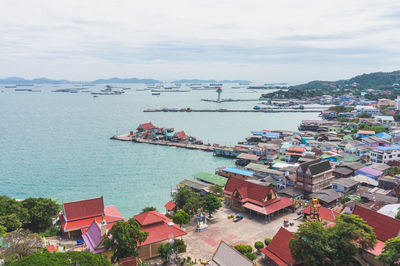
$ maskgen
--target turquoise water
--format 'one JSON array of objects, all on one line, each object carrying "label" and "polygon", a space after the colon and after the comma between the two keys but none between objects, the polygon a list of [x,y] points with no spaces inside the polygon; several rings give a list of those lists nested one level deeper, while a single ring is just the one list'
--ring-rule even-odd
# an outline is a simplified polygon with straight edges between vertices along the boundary
[{"label": "turquoise water", "polygon": [[[63,201],[77,200],[104,195],[105,205],[115,205],[127,219],[146,206],[152,205],[164,212],[163,206],[170,198],[170,191],[181,180],[199,171],[213,172],[216,167],[234,164],[231,160],[213,157],[211,153],[174,148],[108,140],[111,135],[127,133],[140,123],[150,121],[159,126],[170,127],[181,130],[206,142],[232,145],[248,136],[250,130],[271,129],[280,129],[295,130],[302,119],[317,119],[317,113],[278,113],[274,114],[256,113],[144,113],[142,109],[167,107],[218,108],[252,108],[257,102],[226,103],[220,104],[199,101],[203,98],[216,98],[216,93],[212,91],[193,91],[189,93],[167,93],[153,97],[149,91],[134,91],[139,85],[123,85],[134,89],[121,96],[101,96],[94,99],[90,94],[81,92],[74,94],[50,92],[51,90],[68,87],[72,85],[56,87],[50,85],[38,86],[33,89],[42,89],[41,93],[18,92],[0,87],[0,193],[21,199],[31,196],[39,196],[57,198]],[[261,93],[249,93],[245,90],[233,90],[225,89],[221,98],[239,98],[254,99],[259,97]],[[102,86],[98,86],[89,90],[97,90]]]}]

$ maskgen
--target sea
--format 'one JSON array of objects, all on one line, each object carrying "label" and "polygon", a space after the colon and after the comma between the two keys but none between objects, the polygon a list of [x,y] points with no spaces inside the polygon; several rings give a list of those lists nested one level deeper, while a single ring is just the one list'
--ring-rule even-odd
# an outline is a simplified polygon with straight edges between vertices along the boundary
[{"label": "sea", "polygon": [[[139,91],[147,86],[143,84],[114,84],[112,86],[130,88],[125,94],[93,97],[90,91],[97,92],[104,88],[104,84],[82,88],[77,85],[67,84],[65,85],[36,85],[32,87],[16,87],[40,90],[40,92],[22,92],[0,86],[0,195],[7,195],[19,199],[30,197],[47,197],[66,202],[103,196],[105,205],[115,205],[127,220],[147,206],[154,206],[161,212],[165,212],[163,205],[171,199],[171,192],[181,180],[193,178],[193,174],[202,171],[213,173],[217,167],[234,165],[234,160],[217,157],[208,152],[111,140],[110,136],[127,133],[137,128],[140,123],[151,122],[156,126],[173,128],[177,131],[183,130],[186,134],[202,140],[206,143],[225,145],[234,145],[243,140],[254,130],[271,129],[296,130],[302,119],[318,119],[318,113],[202,113],[173,112],[147,113],[142,110],[153,108],[161,108],[250,109],[260,101],[215,103],[200,101],[204,98],[216,99],[217,93],[213,91],[170,92],[155,96],[149,91]],[[231,84],[223,84],[222,99],[258,99],[264,90],[253,91],[245,88],[233,89]],[[82,89],[75,93],[52,92],[64,88]]]}]

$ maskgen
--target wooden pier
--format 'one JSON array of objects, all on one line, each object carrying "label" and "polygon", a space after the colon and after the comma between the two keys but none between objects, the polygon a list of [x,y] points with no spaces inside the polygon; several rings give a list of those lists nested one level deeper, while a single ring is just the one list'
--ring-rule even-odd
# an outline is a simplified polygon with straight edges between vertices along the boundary
[{"label": "wooden pier", "polygon": [[214,147],[210,145],[206,145],[194,144],[179,142],[174,142],[162,140],[154,140],[141,138],[133,135],[127,134],[122,134],[124,135],[110,137],[112,138],[109,139],[124,141],[130,141],[140,143],[145,143],[155,145],[157,145],[175,147],[189,149],[196,150],[200,150],[209,152],[213,152],[214,151]]},{"label": "wooden pier", "polygon": [[239,112],[244,113],[242,112],[255,113],[278,113],[282,112],[299,113],[317,112],[321,112],[322,110],[323,109],[316,110],[318,109],[287,109],[283,108],[267,109],[261,109],[257,110],[249,109],[178,109],[180,110],[174,109],[167,109],[163,108],[165,109],[147,109],[143,111],[146,112]]}]

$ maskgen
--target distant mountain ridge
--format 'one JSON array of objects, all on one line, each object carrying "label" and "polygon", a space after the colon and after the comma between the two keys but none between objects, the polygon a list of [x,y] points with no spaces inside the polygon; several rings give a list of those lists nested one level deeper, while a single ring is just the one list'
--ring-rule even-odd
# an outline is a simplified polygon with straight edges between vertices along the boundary
[{"label": "distant mountain ridge", "polygon": [[212,80],[194,79],[180,79],[182,80],[178,80],[171,82],[174,83],[251,83],[251,81],[245,80]]},{"label": "distant mountain ridge", "polygon": [[142,83],[146,84],[161,83],[162,81],[151,79],[126,78],[125,79],[116,77],[108,79],[99,79],[92,81],[78,81],[60,80],[56,80],[45,78],[26,79],[18,77],[9,77],[4,79],[0,79],[0,84],[14,84],[18,85],[31,84],[67,84],[71,83],[80,84],[106,84],[111,83],[109,84],[116,83]]},{"label": "distant mountain ridge", "polygon": [[303,84],[287,87],[290,89],[319,89],[331,87],[343,87],[356,85],[358,87],[367,88],[390,88],[397,84],[400,84],[400,71],[386,72],[375,72],[367,74],[362,74],[346,80],[328,81],[318,81],[320,80],[313,81]]}]

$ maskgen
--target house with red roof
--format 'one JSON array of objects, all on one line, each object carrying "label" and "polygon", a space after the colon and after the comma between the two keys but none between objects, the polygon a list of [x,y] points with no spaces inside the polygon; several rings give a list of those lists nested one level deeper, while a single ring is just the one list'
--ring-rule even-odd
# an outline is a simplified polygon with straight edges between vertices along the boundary
[{"label": "house with red roof", "polygon": [[382,253],[384,246],[384,244],[388,239],[396,237],[400,237],[400,220],[391,217],[366,208],[359,205],[355,205],[352,214],[357,215],[365,221],[368,225],[372,227],[378,241],[373,250],[364,250],[361,254],[362,259],[368,261],[372,265],[382,265],[374,257]]},{"label": "house with red roof", "polygon": [[224,189],[224,194],[229,206],[233,209],[241,211],[249,211],[250,213],[263,216],[269,219],[273,213],[286,210],[293,205],[293,201],[286,197],[282,197],[278,198],[273,188],[265,185],[251,182],[233,177],[230,177],[227,182]]},{"label": "house with red roof", "polygon": [[151,211],[143,213],[133,216],[140,225],[142,230],[149,233],[146,239],[139,247],[139,259],[146,259],[155,257],[159,255],[157,250],[159,245],[162,243],[167,243],[169,239],[173,239],[187,234],[184,230],[170,220],[164,215],[159,213],[156,211]]},{"label": "house with red roof", "polygon": [[103,197],[98,197],[100,198],[96,198],[71,202],[65,203],[63,205],[63,210],[59,217],[61,224],[61,230],[64,235],[68,235],[69,238],[77,238],[81,236],[81,234],[85,233],[92,224],[94,220],[99,224],[104,218],[107,224],[107,229],[110,229],[114,223],[120,220],[124,220],[124,218],[115,206],[108,206],[104,207]]},{"label": "house with red roof", "polygon": [[169,214],[173,214],[177,209],[177,206],[174,202],[170,201],[168,202],[163,206],[166,208],[166,212]]},{"label": "house with red roof", "polygon": [[291,255],[289,244],[290,239],[293,237],[293,233],[285,229],[286,228],[281,227],[275,235],[267,247],[260,249],[260,250],[264,255],[265,260],[267,265],[273,265],[284,266],[295,265],[295,261]]},{"label": "house with red roof", "polygon": [[146,123],[144,123],[139,125],[137,129],[138,132],[148,131],[150,130],[154,130],[158,128],[155,126],[150,122]]},{"label": "house with red roof", "polygon": [[290,146],[286,151],[286,161],[289,162],[297,162],[300,157],[302,157],[303,154],[306,149],[305,147],[295,146]]},{"label": "house with red roof", "polygon": [[188,138],[184,131],[178,131],[180,132],[176,132],[173,136],[174,138],[180,140],[184,140]]}]

